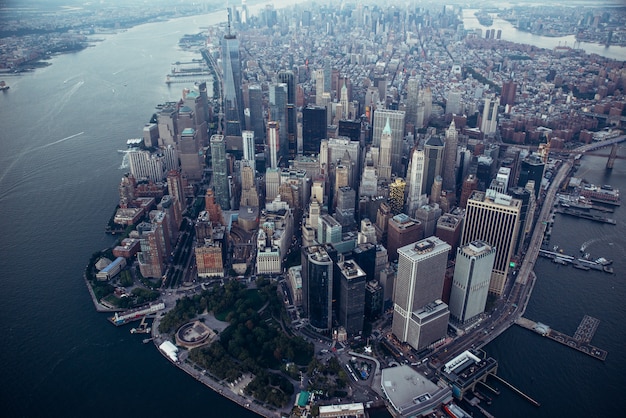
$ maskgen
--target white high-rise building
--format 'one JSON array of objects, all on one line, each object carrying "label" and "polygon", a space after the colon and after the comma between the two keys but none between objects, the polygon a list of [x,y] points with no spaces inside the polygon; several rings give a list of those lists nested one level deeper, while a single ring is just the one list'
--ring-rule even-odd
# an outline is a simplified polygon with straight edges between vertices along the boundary
[{"label": "white high-rise building", "polygon": [[492,271],[489,292],[499,296],[504,292],[510,261],[513,255],[519,229],[519,222],[522,202],[507,195],[499,193],[492,189],[489,189],[485,192],[475,190],[467,202],[466,213],[461,240],[462,245],[478,240],[489,243],[496,248],[495,262]]},{"label": "white high-rise building", "polygon": [[256,172],[255,157],[254,131],[245,130],[242,132],[243,148],[243,159],[248,160],[248,166],[252,168],[254,174]]},{"label": "white high-rise building", "polygon": [[466,323],[474,319],[484,311],[487,299],[492,270],[497,250],[483,241],[476,240],[457,249],[456,262],[451,292],[449,309],[452,317],[461,323]]},{"label": "white high-rise building", "polygon": [[448,306],[440,300],[442,294],[448,255],[450,245],[434,236],[398,249],[398,271],[394,291],[394,309],[392,327],[392,331],[399,341],[407,343],[417,350],[425,348],[446,336],[449,316]]},{"label": "white high-rise building", "polygon": [[270,168],[275,169],[278,167],[278,157],[280,148],[280,144],[279,131],[278,123],[274,121],[270,121],[268,124],[268,132],[267,136],[268,146],[268,152],[269,156]]},{"label": "white high-rise building", "polygon": [[340,101],[342,113],[341,115],[337,114],[338,121],[339,120],[344,119],[348,119],[349,109],[349,105],[348,90],[345,81],[344,81],[340,94]]},{"label": "white high-rise building", "polygon": [[315,71],[315,78],[316,100],[316,106],[323,106],[325,105],[323,97],[324,89],[324,69],[319,69]]},{"label": "white high-rise building", "polygon": [[443,188],[446,190],[456,190],[456,161],[458,142],[458,132],[457,132],[454,120],[453,120],[450,125],[445,134],[445,141],[443,161]]},{"label": "white high-rise building", "polygon": [[377,109],[374,113],[373,134],[372,147],[380,147],[381,141],[382,133],[386,126],[388,120],[392,138],[391,153],[391,161],[392,173],[403,177],[402,168],[402,148],[404,135],[405,121],[405,112],[397,110]]},{"label": "white high-rise building", "polygon": [[411,153],[409,168],[407,174],[407,214],[411,217],[415,217],[415,212],[422,202],[422,189],[424,170],[424,151],[414,148]]},{"label": "white high-rise building", "polygon": [[153,154],[146,150],[134,149],[127,153],[131,174],[138,180],[142,180],[146,179],[155,182],[162,182],[166,174],[163,155]]},{"label": "white high-rise building", "polygon": [[482,116],[481,129],[485,136],[492,136],[495,134],[497,126],[497,115],[499,103],[499,98],[485,98],[485,102]]},{"label": "white high-rise building", "polygon": [[392,137],[392,132],[389,123],[389,117],[381,134],[378,169],[379,178],[389,181],[391,180],[391,159]]}]

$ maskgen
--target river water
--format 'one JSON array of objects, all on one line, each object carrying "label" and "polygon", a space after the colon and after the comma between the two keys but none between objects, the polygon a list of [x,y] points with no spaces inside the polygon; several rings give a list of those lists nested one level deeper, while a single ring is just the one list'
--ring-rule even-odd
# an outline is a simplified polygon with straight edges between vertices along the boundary
[{"label": "river water", "polygon": [[[0,235],[0,307],[1,403],[4,417],[57,416],[181,416],[201,413],[211,417],[247,417],[253,414],[223,398],[171,365],[151,344],[141,344],[142,336],[129,334],[128,328],[115,328],[106,321],[106,315],[95,312],[81,275],[92,252],[109,246],[114,240],[102,232],[117,201],[117,186],[122,175],[118,150],[124,148],[126,139],[140,136],[157,103],[180,98],[183,85],[165,86],[164,78],[172,62],[193,57],[176,48],[182,34],[198,32],[198,28],[224,21],[224,12],[139,26],[115,35],[108,35],[92,49],[53,58],[51,66],[8,80],[12,89],[0,95]],[[616,276],[557,267],[540,259],[537,266],[538,282],[526,315],[571,335],[584,313],[602,320],[593,343],[610,352],[605,364],[522,329],[512,328],[487,347],[487,351],[500,361],[500,375],[543,403],[538,410],[504,389],[490,409],[498,416],[561,416],[594,416],[614,415],[625,406],[621,396],[626,368],[623,325],[626,316],[622,303],[625,291],[623,255],[626,247],[625,211],[622,207],[614,214],[619,226],[598,226],[582,220],[558,218],[552,241],[574,254],[582,242],[602,237],[588,246],[591,253],[615,259]],[[609,183],[626,191],[625,162],[619,159],[613,172],[605,175],[602,159],[587,156],[580,171],[592,182]]]},{"label": "river water", "polygon": [[560,46],[574,47],[582,49],[586,52],[618,60],[626,60],[626,47],[613,45],[607,47],[604,45],[586,42],[577,43],[574,35],[555,37],[549,37],[537,35],[516,29],[511,23],[492,14],[493,22],[492,26],[482,26],[474,14],[479,9],[463,9],[462,19],[464,28],[470,30],[481,29],[484,36],[486,30],[495,29],[495,31],[502,30],[501,39],[513,42],[532,45],[542,48],[551,49]]},{"label": "river water", "polygon": [[[605,362],[600,361],[527,330],[513,326],[485,348],[487,352],[500,362],[497,374],[542,404],[538,409],[506,388],[501,389],[501,395],[494,397],[493,405],[486,408],[498,417],[553,417],[557,416],[590,417],[621,416],[626,404],[622,394],[625,382],[626,362],[624,322],[626,318],[624,303],[626,296],[626,207],[622,206],[608,216],[617,220],[617,225],[601,224],[557,214],[550,245],[558,245],[564,253],[579,256],[582,244],[590,255],[614,260],[615,274],[610,275],[603,272],[577,270],[570,266],[560,266],[545,258],[538,259],[535,269],[537,281],[525,314],[527,318],[550,325],[553,329],[572,336],[584,315],[598,318],[601,322],[591,343],[609,353]],[[586,156],[576,174],[595,184],[610,184],[624,192],[626,188],[626,159],[617,160],[613,170],[605,170],[606,158]],[[626,153],[622,144],[618,155],[625,157]]]}]

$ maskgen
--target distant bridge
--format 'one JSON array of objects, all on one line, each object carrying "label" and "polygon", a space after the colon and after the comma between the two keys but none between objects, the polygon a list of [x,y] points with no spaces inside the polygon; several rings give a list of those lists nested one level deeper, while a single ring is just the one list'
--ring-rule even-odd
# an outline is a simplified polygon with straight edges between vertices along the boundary
[{"label": "distant bridge", "polygon": [[[626,157],[618,156],[617,154],[619,146],[618,144],[626,140],[626,135],[622,135],[602,141],[596,141],[571,150],[553,150],[553,152],[557,154],[582,155],[604,156],[608,157],[606,165],[606,169],[612,169],[616,159],[626,159]],[[608,155],[604,154],[589,152],[594,150],[603,148],[611,145],[611,149]]]}]

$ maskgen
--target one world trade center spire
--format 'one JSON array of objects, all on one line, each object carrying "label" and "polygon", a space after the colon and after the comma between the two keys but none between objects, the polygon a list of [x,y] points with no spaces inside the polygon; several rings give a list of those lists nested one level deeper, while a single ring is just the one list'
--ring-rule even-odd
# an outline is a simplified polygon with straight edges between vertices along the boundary
[{"label": "one world trade center spire", "polygon": [[239,42],[236,36],[231,33],[231,9],[228,7],[228,30],[222,41],[223,93],[223,106],[225,118],[225,135],[231,135],[240,136],[243,129],[244,114],[242,93],[241,86],[242,80],[241,67],[241,63],[239,51]]}]

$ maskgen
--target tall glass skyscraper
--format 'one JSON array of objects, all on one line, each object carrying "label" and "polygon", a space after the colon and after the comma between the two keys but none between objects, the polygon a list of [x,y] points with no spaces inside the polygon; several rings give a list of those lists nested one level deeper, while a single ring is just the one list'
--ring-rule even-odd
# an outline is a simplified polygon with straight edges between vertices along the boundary
[{"label": "tall glass skyscraper", "polygon": [[333,274],[337,253],[332,245],[317,245],[302,248],[302,274],[303,307],[306,315],[308,316],[310,325],[319,332],[331,330],[332,324]]},{"label": "tall glass skyscraper", "polygon": [[210,140],[211,153],[212,159],[212,168],[213,172],[212,181],[215,192],[215,197],[217,202],[223,210],[230,210],[229,184],[227,168],[226,155],[224,136],[222,135],[213,135]]},{"label": "tall glass skyscraper", "polygon": [[235,35],[230,33],[230,8],[229,10],[229,21],[228,32],[224,37],[222,43],[223,89],[223,106],[225,118],[225,135],[233,135],[240,136],[243,128],[244,115],[243,98],[241,87],[242,78],[240,57],[239,52],[239,42]]}]

